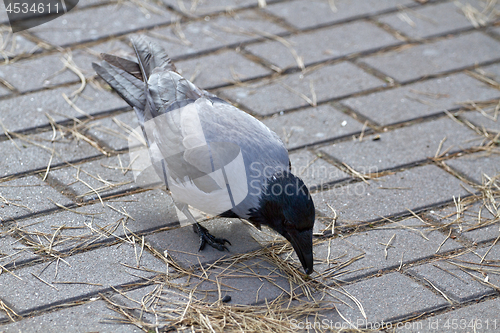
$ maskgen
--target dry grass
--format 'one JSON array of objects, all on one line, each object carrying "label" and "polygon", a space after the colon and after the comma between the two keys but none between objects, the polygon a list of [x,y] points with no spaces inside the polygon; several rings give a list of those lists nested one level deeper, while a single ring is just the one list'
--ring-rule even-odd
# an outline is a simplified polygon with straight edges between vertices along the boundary
[{"label": "dry grass", "polygon": [[[101,295],[111,308],[121,316],[114,318],[108,318],[108,321],[132,324],[147,332],[182,331],[209,332],[260,332],[264,331],[295,332],[297,322],[322,320],[328,312],[336,311],[336,303],[356,307],[363,316],[364,310],[360,302],[340,286],[328,285],[321,281],[329,281],[333,268],[314,279],[303,274],[299,264],[289,256],[294,252],[288,242],[278,241],[266,247],[250,252],[222,258],[211,264],[184,268],[167,254],[162,254],[132,233],[128,233],[130,239],[140,243],[167,264],[168,273],[158,275],[149,283],[154,286],[154,290],[145,291],[139,299],[118,291],[120,297]],[[250,290],[254,291],[256,296],[255,300],[248,300],[243,304],[227,304],[228,295],[238,296],[238,293],[251,294]],[[344,269],[358,258],[338,263],[339,269]],[[269,291],[274,289],[274,296],[268,295]],[[267,291],[259,294],[262,288]]]},{"label": "dry grass", "polygon": [[[289,332],[297,331],[294,323],[307,321],[319,322],[324,318],[331,318],[333,312],[348,320],[342,313],[345,306],[352,307],[362,315],[364,314],[363,299],[358,300],[334,282],[339,276],[357,271],[361,268],[348,268],[352,264],[364,259],[365,253],[354,255],[340,254],[332,258],[330,251],[333,239],[315,240],[315,247],[328,244],[328,250],[325,259],[316,255],[317,266],[327,267],[314,278],[307,277],[301,272],[300,265],[290,258],[293,252],[288,242],[275,241],[262,249],[221,259],[211,264],[183,269],[179,266],[168,274],[157,276],[151,283],[155,287],[153,291],[143,292],[139,299],[121,295],[129,300],[126,304],[115,297],[104,297],[111,308],[121,315],[109,321],[133,324],[147,332],[179,331],[212,332],[247,332],[266,331]],[[486,276],[499,273],[497,262],[488,259],[488,251],[475,263],[465,263],[460,261],[460,255],[435,256],[440,261],[449,262],[470,274],[476,280],[491,287],[495,287]],[[443,229],[440,224],[431,224],[417,216],[424,225],[414,226],[397,222],[389,226],[382,226],[381,229],[407,229],[418,234],[427,239],[423,231],[437,231]],[[228,304],[223,301],[228,294],[234,297],[240,292],[250,294],[255,293],[257,303],[251,300],[244,304]],[[395,233],[390,233],[383,245],[382,257],[393,247],[396,238]],[[430,287],[454,304],[453,300],[436,284],[429,280]],[[463,200],[456,198],[456,208],[463,212]],[[171,266],[174,259],[155,253]],[[280,294],[276,297],[268,293],[270,285]],[[272,301],[262,301],[263,288]],[[447,235],[440,247],[452,236],[451,232],[446,230]],[[401,253],[400,271],[404,266],[403,259],[404,253]],[[490,191],[492,187],[489,181],[483,185]],[[437,267],[451,274],[457,274],[446,268]],[[233,282],[239,279],[244,279],[239,286]],[[328,285],[322,281],[328,281]]]},{"label": "dry grass", "polygon": [[0,299],[0,310],[4,312],[8,316],[10,320],[14,322],[18,318],[20,317],[16,312],[9,307]]},{"label": "dry grass", "polygon": [[[120,228],[124,228],[128,218],[122,218],[112,222],[108,222],[104,225],[97,224],[94,218],[99,212],[95,213],[71,210],[71,213],[88,216],[89,222],[83,222],[81,226],[71,226],[67,224],[46,226],[47,222],[45,219],[41,218],[37,221],[27,225],[17,223],[11,226],[9,232],[18,238],[23,240],[22,244],[34,253],[38,255],[51,257],[65,256],[70,255],[76,251],[90,247],[97,242],[114,236],[125,241],[125,238],[118,236]],[[38,228],[37,224],[41,224],[42,228]]]},{"label": "dry grass", "polygon": [[[467,101],[460,104],[464,106],[464,109],[469,111],[473,110],[478,112],[490,122],[499,122],[498,117],[500,110],[500,100],[492,100],[490,101],[477,102],[473,101]],[[479,135],[484,137],[485,139],[482,145],[486,150],[497,149],[500,142],[500,132],[496,132],[492,130],[485,128],[482,126],[478,126],[470,121],[464,117],[460,117],[460,121],[473,130]]]},{"label": "dry grass", "polygon": [[[112,308],[124,317],[120,322],[133,324],[147,332],[181,331],[202,332],[234,332],[297,332],[293,327],[293,320],[298,320],[306,316],[313,316],[326,308],[322,308],[322,301],[312,304],[308,302],[289,305],[287,300],[277,299],[264,305],[228,305],[218,301],[211,304],[197,300],[191,292],[186,302],[170,301],[172,292],[166,291],[160,294],[146,295],[137,307],[125,307],[121,304],[108,298],[104,298]],[[149,323],[134,316],[133,312],[154,315],[156,323]],[[176,287],[171,284],[171,288]]]},{"label": "dry grass", "polygon": [[[80,120],[75,118],[74,117],[71,125],[64,125],[56,123],[52,116],[47,113],[45,115],[49,122],[52,129],[52,137],[49,139],[44,138],[43,135],[27,135],[15,132],[11,132],[0,123],[6,136],[18,147],[17,143],[13,139],[15,138],[26,144],[32,145],[42,149],[48,152],[52,155],[59,157],[61,160],[66,161],[68,157],[61,155],[53,144],[58,143],[69,144],[72,140],[79,141],[84,141],[99,151],[104,155],[108,156],[110,153],[94,139],[85,134],[88,129],[93,125],[88,123],[93,119]],[[50,163],[48,167],[50,169]]]},{"label": "dry grass", "polygon": [[[483,173],[482,185],[478,185],[471,182],[464,178],[461,180],[470,186],[472,195],[464,199],[459,198],[454,198],[454,210],[443,216],[437,215],[442,224],[441,229],[453,229],[456,233],[460,234],[495,225],[500,226],[500,173],[490,177]],[[481,156],[487,156],[487,153]]]},{"label": "dry grass", "polygon": [[476,3],[476,6],[472,5],[465,0],[460,1],[456,0],[454,2],[456,6],[460,8],[462,12],[475,28],[478,28],[486,25],[490,22],[496,20],[500,15],[500,11],[496,8],[497,0],[483,0]]},{"label": "dry grass", "polygon": [[27,43],[25,48],[23,49],[21,45],[19,45],[19,41],[23,40],[26,42],[31,40],[30,35],[24,32],[19,32],[14,35],[12,32],[10,27],[6,26],[0,26],[0,58],[3,58],[4,63],[7,64],[21,58],[25,58],[30,56],[36,52],[42,49],[49,49],[53,47],[41,41],[37,41],[33,46]]},{"label": "dry grass", "polygon": [[[164,331],[170,330],[181,331],[187,330],[198,332],[264,332],[268,331],[285,332],[297,332],[293,323],[302,322],[309,318],[320,319],[324,317],[322,313],[334,310],[331,302],[327,302],[321,299],[315,300],[294,299],[292,302],[287,296],[281,296],[259,305],[229,304],[224,303],[223,298],[213,302],[202,301],[196,297],[197,289],[186,290],[185,286],[170,282],[166,283],[158,283],[154,294],[145,295],[135,307],[126,306],[109,298],[104,298],[113,310],[122,315],[121,322],[135,325],[147,332]],[[147,315],[155,320],[146,320]],[[216,282],[213,287],[217,287]]]}]

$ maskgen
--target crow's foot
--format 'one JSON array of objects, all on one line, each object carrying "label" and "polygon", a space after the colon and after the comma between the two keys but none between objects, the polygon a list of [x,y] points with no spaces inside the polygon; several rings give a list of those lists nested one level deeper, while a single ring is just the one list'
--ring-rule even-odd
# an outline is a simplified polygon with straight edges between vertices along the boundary
[{"label": "crow's foot", "polygon": [[225,245],[225,243],[232,244],[227,240],[222,238],[218,238],[210,234],[208,230],[204,227],[199,224],[200,223],[195,223],[193,226],[194,231],[199,235],[200,239],[200,246],[198,251],[199,251],[203,250],[206,244],[210,245],[212,247],[221,251],[227,250],[229,252],[228,248]]}]

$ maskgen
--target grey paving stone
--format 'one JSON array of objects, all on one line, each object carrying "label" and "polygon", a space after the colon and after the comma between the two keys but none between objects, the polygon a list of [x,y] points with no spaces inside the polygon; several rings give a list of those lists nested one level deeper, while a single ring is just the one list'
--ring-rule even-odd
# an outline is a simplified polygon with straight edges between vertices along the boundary
[{"label": "grey paving stone", "polygon": [[29,29],[33,34],[48,43],[57,46],[66,46],[84,42],[94,41],[115,34],[121,34],[161,24],[169,23],[173,18],[171,13],[158,7],[151,3],[146,6],[139,7],[132,3],[129,2],[118,5],[114,4],[95,8],[91,8],[79,10],[74,10],[64,15],[42,25]]},{"label": "grey paving stone", "polygon": [[[211,1],[207,0],[198,1],[188,0],[161,0],[164,4],[172,7],[181,12],[189,15],[200,16],[214,13],[219,12],[231,12],[238,9],[250,7],[254,7],[258,4],[253,0],[220,0],[215,3]],[[272,0],[267,2],[274,2]]]},{"label": "grey paving stone", "polygon": [[[162,316],[153,316],[152,313],[167,313],[173,317],[180,317],[189,301],[199,305],[206,304],[207,307],[214,302],[228,296],[232,299],[224,306],[231,310],[242,305],[252,304],[257,302],[263,307],[265,302],[270,302],[285,291],[289,291],[291,287],[286,277],[264,258],[260,256],[255,256],[251,259],[235,261],[219,262],[217,266],[202,270],[200,268],[188,277],[172,279],[166,284],[162,284],[154,289],[147,287],[127,292],[125,297],[118,295],[112,296],[112,300],[134,311],[133,316],[149,323],[157,324],[159,328],[165,327],[171,324],[170,320]],[[144,300],[145,307],[141,307],[141,300]],[[293,289],[298,287],[292,284]],[[192,291],[191,296],[188,291]]]},{"label": "grey paving stone", "polygon": [[345,20],[368,15],[372,15],[392,9],[394,9],[399,5],[403,6],[414,4],[410,0],[369,0],[362,3],[346,0],[335,1],[332,9],[331,2],[324,0],[313,0],[315,1],[302,0],[296,1],[283,2],[268,5],[265,10],[284,19],[290,24],[300,29],[310,28],[322,25],[326,25]]},{"label": "grey paving stone", "polygon": [[[415,277],[420,279],[425,284],[428,280],[437,288],[448,296],[452,300],[460,303],[481,298],[486,295],[490,295],[494,293],[495,289],[484,285],[475,280],[468,274],[463,271],[458,267],[445,261],[439,261],[414,267],[408,271]],[[453,258],[452,262],[462,265],[462,261],[472,261],[475,256],[468,254]],[[478,276],[477,272],[475,275]]]},{"label": "grey paving stone", "polygon": [[471,12],[482,13],[481,20],[485,23],[492,23],[497,22],[498,18],[496,14],[500,8],[500,4],[496,3],[488,3],[482,0],[470,0],[466,1],[456,1],[457,6],[461,9],[461,11],[467,14]]},{"label": "grey paving stone", "polygon": [[78,161],[84,158],[88,158],[102,156],[103,153],[82,140],[78,141],[71,138],[61,138],[59,135],[54,142],[51,142],[53,132],[45,132],[40,134],[25,136],[21,139],[17,139],[0,142],[0,146],[5,157],[0,160],[0,177],[5,177],[21,173],[38,170],[46,170],[50,162],[50,168],[66,163],[64,162]]},{"label": "grey paving stone", "polygon": [[103,207],[100,203],[68,210],[60,210],[49,215],[32,218],[29,218],[16,222],[16,229],[17,235],[27,241],[29,238],[29,249],[39,255],[46,255],[49,248],[52,253],[70,252],[76,249],[81,249],[86,247],[91,244],[111,238],[115,235],[120,236],[124,235],[123,226],[129,227],[129,220],[124,215],[106,206]]},{"label": "grey paving stone", "polygon": [[153,234],[145,237],[148,242],[156,249],[162,253],[166,250],[182,267],[198,266],[200,262],[203,263],[214,261],[223,257],[228,257],[258,249],[261,247],[252,237],[252,233],[257,233],[254,227],[249,226],[241,221],[236,219],[219,218],[210,221],[202,223],[215,237],[224,238],[230,241],[232,245],[227,245],[230,252],[222,252],[207,245],[204,250],[197,252],[199,247],[199,238],[190,225]]},{"label": "grey paving stone", "polygon": [[80,50],[76,50],[70,55],[69,53],[63,54],[62,53],[41,57],[34,59],[28,59],[16,62],[6,65],[0,66],[0,78],[4,79],[21,92],[25,92],[50,87],[61,84],[81,81],[75,73],[64,66],[64,61],[70,58],[78,68],[80,68],[85,76],[91,76],[95,73],[91,68],[91,63],[97,61],[98,59],[89,55],[89,54]]},{"label": "grey paving stone", "polygon": [[280,136],[288,149],[292,149],[298,147],[311,144],[315,142],[319,142],[351,135],[355,133],[361,132],[363,125],[350,117],[342,113],[329,104],[325,104],[319,106],[281,115],[276,115],[263,121],[266,125]]},{"label": "grey paving stone", "polygon": [[492,65],[481,67],[475,70],[481,73],[484,72],[484,75],[491,78],[496,81],[500,81],[500,64],[492,64]]},{"label": "grey paving stone", "polygon": [[[314,262],[314,272],[321,274],[321,278],[330,283],[334,281],[354,281],[363,276],[367,276],[379,270],[374,268],[365,258],[367,253],[362,249],[353,245],[349,240],[341,235],[339,237],[331,238],[327,240],[321,241],[313,246]],[[329,236],[331,233],[331,229],[326,231]],[[334,233],[339,234],[337,229]],[[387,265],[382,267],[388,267]]]},{"label": "grey paving stone", "polygon": [[[3,300],[17,313],[25,313],[35,308],[57,303],[62,303],[69,299],[81,297],[92,293],[96,294],[110,288],[110,286],[115,286],[141,280],[140,276],[145,277],[150,277],[154,274],[144,270],[147,269],[158,272],[166,272],[167,268],[163,262],[146,251],[141,253],[141,245],[120,244],[116,246],[102,248],[63,258],[66,262],[58,262],[46,263],[15,270],[15,274],[23,280],[20,280],[10,274],[0,274],[0,288]],[[36,275],[53,286],[47,285],[35,277]],[[70,283],[57,283],[59,282],[72,282]]]},{"label": "grey paving stone", "polygon": [[[132,47],[128,44],[129,36],[126,36],[121,39],[112,39],[99,43],[91,45],[83,48],[84,51],[100,59],[100,53],[106,53],[116,55],[122,57],[128,57],[135,60],[136,59],[134,51]],[[92,66],[88,64],[94,73]]]},{"label": "grey paving stone", "polygon": [[339,218],[337,225],[352,224],[352,222],[377,220],[384,216],[389,216],[408,213],[408,208],[415,212],[421,208],[447,201],[459,196],[465,196],[468,192],[462,188],[460,180],[433,165],[414,168],[379,178],[375,180],[371,180],[369,185],[363,182],[340,187],[335,187],[330,190],[317,193],[312,195],[317,210],[326,216],[333,217],[332,209],[328,207],[327,202],[337,213]]},{"label": "grey paving stone", "polygon": [[493,241],[498,237],[499,233],[500,221],[494,222],[496,213],[495,208],[491,207],[491,205],[487,205],[481,201],[469,205],[465,205],[463,210],[457,214],[457,207],[454,205],[437,210],[431,210],[427,215],[441,224],[450,226],[456,234],[474,243],[479,243]]},{"label": "grey paving stone", "polygon": [[0,192],[1,196],[0,211],[0,220],[5,221],[23,216],[30,215],[34,213],[56,208],[57,207],[53,202],[63,205],[70,204],[70,200],[58,193],[58,192],[35,176],[30,176],[23,178],[15,179],[10,181],[1,183]]},{"label": "grey paving stone", "polygon": [[320,158],[321,157],[306,150],[302,150],[297,152],[294,152],[289,155],[292,166],[292,173],[301,178],[308,187],[315,186],[320,186],[325,183],[348,179],[350,176],[334,166]]},{"label": "grey paving stone", "polygon": [[270,41],[262,43],[245,46],[245,49],[277,66],[282,69],[299,66],[291,50],[293,49],[302,60],[305,66],[323,61],[340,57],[355,53],[372,50],[400,43],[396,38],[380,28],[370,23],[362,21],[355,22],[318,30],[285,38],[290,45],[286,45],[280,41]]},{"label": "grey paving stone", "polygon": [[[482,108],[485,114],[473,111],[474,112],[466,112],[461,115],[462,118],[467,120],[477,127],[481,130],[484,129],[490,132],[496,133],[500,132],[500,122],[498,119],[498,115],[496,115],[495,107],[484,107]],[[492,65],[483,67],[476,69],[476,71],[499,83],[500,81],[500,64],[494,64]]]},{"label": "grey paving stone", "polygon": [[500,28],[498,27],[494,27],[487,30],[491,32],[492,32],[497,35],[500,35]]},{"label": "grey paving stone", "polygon": [[[170,313],[173,308],[177,308],[187,303],[189,295],[173,288],[176,282],[181,279],[171,279],[168,284],[158,284],[148,285],[135,289],[113,294],[108,296],[109,300],[123,308],[127,308],[128,314],[140,320],[141,323],[148,323],[162,327],[162,320],[153,314],[158,307],[161,300],[166,300],[176,304],[170,308]],[[115,310],[114,316],[107,316],[106,321],[113,323],[117,323],[120,321],[131,322],[130,317],[126,318],[123,314]],[[159,296],[164,296],[160,300]]]},{"label": "grey paving stone", "polygon": [[[0,37],[4,46],[0,54],[0,58],[13,57],[23,54],[30,54],[36,51],[42,50],[42,47],[29,40],[25,37],[19,34],[11,34],[11,29],[6,27],[1,29],[0,33]],[[5,18],[7,21],[7,13],[2,8],[0,11],[0,21],[3,21],[2,18],[5,14]],[[5,5],[2,2],[1,6]]]},{"label": "grey paving stone", "polygon": [[456,333],[477,332],[492,333],[497,332],[500,326],[498,322],[498,312],[500,308],[500,299],[496,298],[477,303],[474,303],[467,306],[419,321],[403,324],[396,331],[397,333],[426,332],[433,331],[447,333]]},{"label": "grey paving stone", "polygon": [[463,156],[459,158],[448,160],[445,163],[462,174],[467,176],[470,179],[479,184],[485,184],[488,180],[483,178],[483,174],[491,178],[498,175],[500,172],[500,154],[479,153],[481,154],[474,154]]},{"label": "grey paving stone", "polygon": [[257,11],[251,10],[238,12],[233,15],[222,15],[212,18],[208,17],[201,21],[181,23],[176,24],[163,28],[156,29],[148,31],[147,34],[154,38],[167,52],[173,58],[177,58],[218,49],[222,47],[260,38],[267,33],[276,34],[287,32],[284,28],[262,17]]},{"label": "grey paving stone", "polygon": [[157,189],[133,194],[110,200],[106,202],[116,210],[124,211],[132,217],[132,220],[128,219],[127,228],[134,232],[157,229],[161,227],[173,224],[179,222],[171,196],[163,190]]},{"label": "grey paving stone", "polygon": [[485,130],[490,133],[495,134],[500,132],[500,121],[498,117],[495,119],[493,114],[489,114],[485,115],[476,111],[471,112],[467,112],[461,115],[461,118],[464,118],[475,126],[481,131]]},{"label": "grey paving stone", "polygon": [[208,89],[216,87],[240,82],[266,75],[271,74],[271,70],[267,69],[260,65],[249,60],[242,56],[238,52],[230,51],[223,51],[223,52],[206,56],[200,57],[190,60],[176,62],[176,67],[181,75],[190,80],[199,87],[204,89]]},{"label": "grey paving stone", "polygon": [[18,234],[24,237],[30,237],[33,243],[32,250],[45,255],[49,246],[52,251],[67,252],[86,248],[90,245],[117,237],[123,238],[131,233],[137,233],[159,228],[175,222],[177,218],[171,197],[159,190],[155,190],[131,195],[104,202],[103,206],[99,201],[95,204],[67,210],[62,210],[47,216],[42,216],[18,221],[16,225]]},{"label": "grey paving stone", "polygon": [[[493,39],[479,32],[470,33],[434,42],[415,46],[398,51],[394,51],[369,57],[363,58],[362,61],[389,76],[401,82],[413,80],[430,75],[458,69],[484,62],[498,59],[498,55],[500,51],[500,43]],[[476,51],[481,49],[481,53]]]},{"label": "grey paving stone", "polygon": [[402,122],[443,112],[443,110],[451,110],[459,108],[459,104],[469,100],[482,101],[498,98],[500,94],[499,90],[493,89],[463,73],[443,77],[404,86],[363,96],[350,98],[340,102],[382,126]]},{"label": "grey paving stone", "polygon": [[446,117],[428,122],[414,124],[410,126],[396,129],[392,131],[382,133],[374,139],[370,136],[366,136],[363,141],[355,140],[337,143],[321,148],[321,151],[339,161],[345,163],[356,170],[362,173],[378,172],[384,170],[401,166],[434,157],[442,140],[447,138],[441,146],[440,154],[448,149],[447,154],[475,146],[480,146],[481,140],[476,133]]},{"label": "grey paving stone", "polygon": [[12,91],[3,86],[0,86],[0,97],[5,96],[6,96],[12,93]]},{"label": "grey paving stone", "polygon": [[[218,267],[207,269],[206,274],[202,271],[199,271],[200,278],[192,277],[178,279],[181,281],[172,281],[175,283],[180,283],[189,290],[195,290],[193,297],[208,303],[212,303],[227,295],[231,297],[231,301],[227,305],[248,305],[256,303],[270,302],[283,293],[283,291],[290,291],[290,283],[286,277],[273,265],[260,256],[253,256],[250,260],[230,261],[217,265]],[[217,280],[221,285],[221,298],[218,293]],[[293,285],[294,289],[298,286]]]},{"label": "grey paving stone", "polygon": [[[369,279],[350,285],[344,287],[345,291],[358,300],[361,304],[366,314],[366,319],[364,318],[357,305],[350,299],[340,293],[334,293],[339,298],[326,297],[327,300],[331,300],[337,309],[326,316],[326,323],[334,328],[336,323],[341,326],[344,321],[339,314],[339,311],[354,327],[359,329],[364,328],[379,329],[388,327],[382,325],[392,322],[396,322],[401,318],[417,315],[426,312],[445,307],[450,304],[443,298],[438,296],[411,279],[401,274],[394,272],[383,276]],[[339,304],[338,298],[347,303],[348,304]]]},{"label": "grey paving stone", "polygon": [[[414,217],[400,222],[392,223],[365,231],[355,233],[323,242],[314,248],[315,258],[318,262],[315,266],[316,271],[340,281],[351,281],[374,274],[383,269],[405,268],[408,263],[436,256],[448,251],[462,247],[458,242],[448,239],[442,244],[446,240],[446,235],[424,224]],[[363,256],[347,266],[342,265],[355,257]],[[390,245],[386,249],[386,243]]]},{"label": "grey paving stone", "polygon": [[[412,273],[421,277],[425,277],[443,291],[461,302],[471,299],[476,299],[489,294],[495,294],[495,290],[500,281],[500,277],[490,268],[497,264],[500,258],[500,246],[494,244],[484,246],[471,253],[467,253],[453,258],[447,261],[457,264],[452,265],[439,262],[438,266],[448,271],[439,270],[429,267],[416,267]],[[487,283],[483,283],[478,281],[484,281],[487,277]],[[469,274],[463,272],[465,271]]]},{"label": "grey paving stone", "polygon": [[[480,277],[482,275],[485,279],[488,275],[488,281],[496,287],[500,282],[500,278],[498,274],[494,271],[488,268],[498,264],[500,257],[500,247],[497,242],[493,244],[489,245],[478,248],[475,252],[476,257],[473,264],[470,265],[471,268],[477,270],[476,273],[481,272],[481,274],[475,274]],[[481,267],[483,263],[485,267]],[[480,266],[479,268],[476,266]]]},{"label": "grey paving stone", "polygon": [[342,62],[337,64],[324,66],[309,72],[306,74],[298,73],[278,78],[269,82],[265,81],[243,87],[221,89],[220,96],[228,98],[237,103],[242,105],[256,114],[263,115],[269,115],[280,111],[311,105],[299,94],[304,94],[312,102],[315,96],[318,103],[350,94],[382,86],[383,82],[365,72],[348,62]]},{"label": "grey paving stone", "polygon": [[386,24],[412,38],[425,38],[433,36],[440,35],[459,30],[472,27],[471,23],[465,16],[460,8],[453,2],[430,4],[425,6],[409,9],[404,9],[396,13],[388,14],[376,19]]},{"label": "grey paving stone", "polygon": [[[50,153],[40,155],[40,150],[45,151],[33,145],[26,145],[20,140],[9,140],[0,142],[0,149],[6,158],[0,160],[0,177],[2,178],[11,175],[24,172],[30,170],[36,170],[44,168],[48,165],[50,158]],[[45,159],[42,157],[45,155]]]},{"label": "grey paving stone", "polygon": [[139,328],[131,324],[115,323],[111,323],[104,320],[113,317],[117,317],[117,313],[109,309],[104,301],[94,301],[78,306],[67,308],[33,317],[28,318],[8,325],[0,326],[1,331],[7,333],[32,332],[38,331],[49,332],[88,332],[92,331],[97,332],[109,332],[118,331],[127,333],[138,332],[142,332]]},{"label": "grey paving stone", "polygon": [[0,235],[0,265],[5,266],[10,264],[14,262],[29,260],[38,257],[32,253],[27,246],[23,245],[19,240],[11,236],[5,235]]},{"label": "grey paving stone", "polygon": [[119,151],[126,150],[134,147],[129,147],[129,135],[136,135],[131,132],[137,130],[140,134],[141,132],[135,111],[129,111],[118,115],[97,120],[89,123],[88,133],[94,138],[112,150]]},{"label": "grey paving stone", "polygon": [[[44,90],[8,99],[2,100],[2,112],[0,119],[10,132],[36,128],[42,126],[49,126],[49,121],[45,114],[46,112],[56,121],[67,120],[72,117],[81,117],[85,115],[77,111],[65,101],[62,95],[64,93],[68,97],[81,86],[76,84],[65,87],[58,88],[51,90]],[[119,108],[124,108],[127,104],[120,98],[116,95],[104,90],[94,88],[91,84],[87,84],[82,94],[73,102],[79,109],[88,114],[92,115]]]},{"label": "grey paving stone", "polygon": [[133,172],[129,167],[129,158],[128,154],[124,154],[102,159],[96,160],[75,166],[58,169],[50,172],[47,179],[57,184],[65,187],[65,192],[75,196],[76,201],[98,200],[99,196],[104,197],[132,189],[137,187],[134,180]]}]

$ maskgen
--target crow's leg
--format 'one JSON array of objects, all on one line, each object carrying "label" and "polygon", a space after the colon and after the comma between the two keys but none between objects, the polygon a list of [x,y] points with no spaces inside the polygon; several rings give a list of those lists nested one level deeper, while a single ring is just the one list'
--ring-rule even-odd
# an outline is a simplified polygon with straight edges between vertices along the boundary
[{"label": "crow's leg", "polygon": [[222,238],[218,238],[210,234],[209,231],[198,223],[189,210],[187,204],[175,203],[177,207],[188,219],[193,225],[193,230],[198,234],[200,238],[200,242],[199,251],[203,250],[206,244],[210,245],[212,247],[221,251],[227,250],[229,252],[228,248],[225,245],[225,243],[232,244],[227,240]]},{"label": "crow's leg", "polygon": [[204,227],[199,224],[200,223],[195,223],[193,226],[193,230],[199,235],[200,239],[200,246],[198,251],[199,251],[203,250],[206,244],[221,251],[227,250],[229,252],[228,248],[225,245],[225,243],[232,244],[226,239],[222,238],[218,238],[210,234],[208,230]]}]

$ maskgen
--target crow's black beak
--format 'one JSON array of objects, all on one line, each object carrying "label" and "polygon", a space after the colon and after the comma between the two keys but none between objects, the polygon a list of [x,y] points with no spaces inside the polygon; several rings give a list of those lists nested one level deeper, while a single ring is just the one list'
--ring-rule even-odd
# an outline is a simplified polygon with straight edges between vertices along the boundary
[{"label": "crow's black beak", "polygon": [[305,271],[309,276],[313,271],[313,262],[312,239],[312,229],[308,229],[310,230],[300,231],[292,230],[288,231],[289,240],[293,247]]}]

